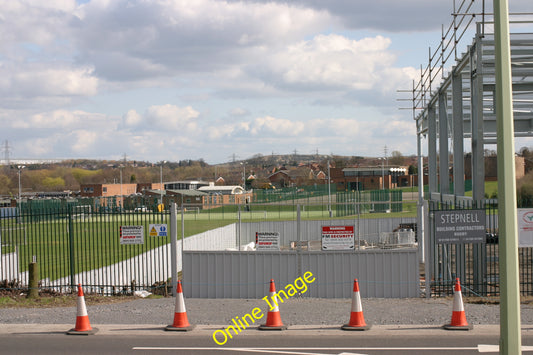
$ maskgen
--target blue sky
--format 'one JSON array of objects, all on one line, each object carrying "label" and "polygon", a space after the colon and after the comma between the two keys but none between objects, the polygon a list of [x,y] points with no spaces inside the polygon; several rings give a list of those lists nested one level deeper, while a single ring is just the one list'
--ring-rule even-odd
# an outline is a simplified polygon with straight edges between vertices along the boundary
[{"label": "blue sky", "polygon": [[[11,158],[74,158],[119,159],[125,154],[131,159],[153,161],[191,159],[203,159],[209,163],[222,163],[234,156],[242,160],[258,154],[315,154],[381,156],[386,145],[389,153],[396,150],[405,155],[416,154],[415,125],[410,111],[399,111],[398,90],[410,89],[421,65],[427,65],[428,47],[437,47],[442,24],[449,25],[454,1],[398,0],[376,0],[371,2],[355,0],[236,1],[230,0],[97,0],[85,1],[63,0],[0,0],[2,11],[0,15],[0,107],[1,141],[9,141]],[[529,0],[515,0],[512,5],[516,11],[527,9]],[[474,7],[479,12],[481,2]],[[472,41],[467,38],[464,47]]]}]

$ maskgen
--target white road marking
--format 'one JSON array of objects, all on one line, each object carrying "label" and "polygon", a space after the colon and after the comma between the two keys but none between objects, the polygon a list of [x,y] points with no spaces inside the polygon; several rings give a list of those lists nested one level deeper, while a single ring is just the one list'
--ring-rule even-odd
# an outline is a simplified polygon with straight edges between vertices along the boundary
[{"label": "white road marking", "polygon": [[[249,348],[242,347],[234,348],[219,346],[221,347],[133,347],[132,350],[177,350],[175,351],[184,350],[223,351],[244,352],[272,353],[279,354],[302,355],[332,355],[329,353],[316,353],[310,351],[324,351],[328,350],[339,351],[370,351],[374,350],[383,351],[425,351],[423,350],[444,351],[471,350],[479,350],[479,347],[336,347],[332,348],[326,347],[283,347],[277,348],[273,347]],[[351,354],[353,353],[337,353],[340,354]],[[363,355],[361,354],[353,354],[355,355]]]},{"label": "white road marking", "polygon": [[[481,353],[498,353],[499,351],[499,345],[487,345],[482,344],[478,345],[478,351]],[[533,346],[522,346],[521,349],[523,351],[533,351]]]}]

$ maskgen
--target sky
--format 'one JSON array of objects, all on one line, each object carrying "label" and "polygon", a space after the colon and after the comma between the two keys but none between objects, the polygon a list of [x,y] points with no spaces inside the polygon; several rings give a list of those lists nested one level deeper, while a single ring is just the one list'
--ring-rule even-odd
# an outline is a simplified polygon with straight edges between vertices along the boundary
[{"label": "sky", "polygon": [[[416,154],[416,127],[410,110],[399,110],[410,104],[397,101],[411,96],[397,91],[411,89],[413,80],[418,80],[421,65],[427,66],[428,48],[439,45],[442,27],[452,23],[453,0],[373,0],[293,0],[289,1],[183,0],[0,0],[0,125],[3,160],[7,150],[11,159],[122,159],[158,162],[198,159],[214,164],[272,154],[330,154],[352,156],[383,156],[397,150],[404,155]],[[529,0],[513,0],[510,10],[531,12]],[[479,0],[473,9],[480,12],[481,4]],[[491,9],[493,2],[487,1],[486,7]],[[462,48],[471,43],[470,36]]]}]

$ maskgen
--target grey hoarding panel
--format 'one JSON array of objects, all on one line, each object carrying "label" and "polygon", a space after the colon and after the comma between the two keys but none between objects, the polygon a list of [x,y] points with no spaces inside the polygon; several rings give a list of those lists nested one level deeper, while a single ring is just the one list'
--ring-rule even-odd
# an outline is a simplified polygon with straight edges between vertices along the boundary
[{"label": "grey hoarding panel", "polygon": [[[350,298],[352,294],[353,279],[358,278],[362,297],[384,297],[391,298],[418,297],[419,293],[418,257],[416,249],[399,249],[395,250],[377,250],[357,252],[300,252],[302,276],[307,271],[312,272],[316,279],[309,287],[304,297],[333,298]],[[268,294],[269,279],[275,279],[277,290],[294,281],[298,276],[298,252],[283,252],[185,251],[183,276],[185,281],[184,292],[186,297],[207,298],[262,298]]]}]

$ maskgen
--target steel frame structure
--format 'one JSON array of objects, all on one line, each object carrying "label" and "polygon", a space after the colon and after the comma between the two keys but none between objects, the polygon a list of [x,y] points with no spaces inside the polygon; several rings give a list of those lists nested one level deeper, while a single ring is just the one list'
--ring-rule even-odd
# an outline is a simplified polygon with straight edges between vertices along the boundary
[{"label": "steel frame structure", "polygon": [[[429,64],[425,71],[421,71],[421,78],[417,85],[413,85],[413,114],[417,127],[418,145],[420,154],[422,136],[427,137],[428,145],[429,200],[451,203],[466,200],[482,201],[484,197],[484,145],[496,143],[497,130],[495,110],[497,104],[494,99],[495,83],[494,34],[486,31],[493,23],[485,21],[476,23],[476,32],[472,43],[465,53],[455,59],[455,64],[445,77],[444,66],[453,53],[457,53],[457,32],[459,28],[454,17],[453,31],[448,39],[444,35],[440,47],[440,52],[430,56]],[[514,31],[510,37],[515,137],[533,137],[533,32]],[[465,197],[464,158],[465,147],[464,142],[465,138],[469,138],[471,143],[472,165],[472,197]],[[509,21],[516,29],[533,27],[532,14],[516,14],[513,16],[529,16],[529,20]],[[432,85],[440,72],[442,76],[440,85],[432,91]],[[453,191],[450,191],[450,162],[453,173]],[[423,165],[419,164],[419,181],[423,181]],[[440,67],[431,65],[437,56],[440,61]],[[461,35],[466,33],[466,26]],[[463,18],[469,15],[461,14]]]}]

